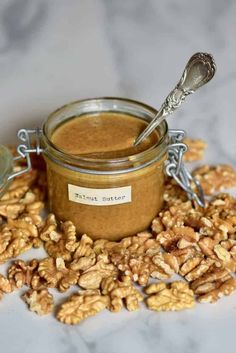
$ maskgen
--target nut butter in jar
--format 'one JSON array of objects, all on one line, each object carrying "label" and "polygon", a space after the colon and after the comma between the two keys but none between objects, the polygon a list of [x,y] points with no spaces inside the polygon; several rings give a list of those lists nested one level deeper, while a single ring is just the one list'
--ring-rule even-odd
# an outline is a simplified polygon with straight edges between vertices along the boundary
[{"label": "nut butter in jar", "polygon": [[[86,233],[94,239],[103,238],[111,240],[117,240],[141,231],[149,227],[152,220],[161,209],[163,201],[164,172],[175,180],[186,193],[190,200],[194,200],[200,207],[204,207],[204,193],[198,180],[189,173],[182,161],[183,154],[187,151],[187,147],[182,141],[185,134],[183,130],[168,130],[167,122],[163,121],[138,147],[134,147],[134,142],[147,125],[156,116],[157,111],[151,107],[139,102],[120,98],[100,98],[78,101],[67,105],[59,109],[50,115],[41,128],[31,129],[19,129],[18,136],[20,143],[17,148],[17,155],[12,155],[10,150],[0,144],[0,197],[3,195],[14,178],[25,173],[31,169],[31,153],[42,154],[46,162],[48,179],[49,202],[50,210],[55,213],[59,220],[72,220],[80,234]],[[14,168],[14,162],[22,159],[24,168]]]},{"label": "nut butter in jar", "polygon": [[141,231],[147,228],[162,206],[163,200],[164,168],[169,140],[167,123],[163,122],[144,142],[137,147],[133,146],[134,141],[141,132],[155,115],[156,111],[152,108],[144,104],[132,100],[116,98],[101,98],[78,101],[67,105],[52,113],[44,124],[41,139],[42,148],[47,167],[49,199],[50,210],[61,220],[71,220],[76,225],[77,231],[81,234],[86,233],[94,239],[103,238],[111,240],[117,240]]}]

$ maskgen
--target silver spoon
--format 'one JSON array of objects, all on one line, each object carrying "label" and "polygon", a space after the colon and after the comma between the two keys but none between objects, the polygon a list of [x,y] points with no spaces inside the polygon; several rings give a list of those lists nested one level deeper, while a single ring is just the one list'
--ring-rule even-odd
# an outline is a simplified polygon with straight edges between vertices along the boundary
[{"label": "silver spoon", "polygon": [[199,88],[204,85],[212,79],[214,75],[216,70],[216,66],[212,56],[207,53],[195,53],[189,60],[187,64],[180,80],[176,86],[169,94],[166,98],[160,109],[156,115],[144,130],[138,137],[134,142],[134,146],[136,146],[142,142],[145,138],[149,136],[156,127],[164,120],[166,116],[171,114],[174,110],[178,108],[185,99],[186,96],[195,92]]}]

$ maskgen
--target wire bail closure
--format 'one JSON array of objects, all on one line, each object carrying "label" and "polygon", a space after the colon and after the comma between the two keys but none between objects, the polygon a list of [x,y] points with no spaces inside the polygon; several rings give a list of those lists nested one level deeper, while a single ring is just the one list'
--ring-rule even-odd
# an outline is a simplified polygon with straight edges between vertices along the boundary
[{"label": "wire bail closure", "polygon": [[[189,200],[195,200],[200,207],[205,207],[205,199],[203,190],[201,185],[197,178],[192,176],[185,166],[182,159],[184,154],[188,148],[182,141],[186,133],[182,130],[178,130],[170,129],[169,132],[170,140],[171,144],[168,147],[168,158],[165,169],[167,175],[173,178],[181,188],[187,193]],[[196,192],[194,191],[194,187],[196,188]]]},{"label": "wire bail closure", "polygon": [[[26,159],[26,167],[23,169],[19,171],[14,172],[9,175],[7,180],[9,181],[16,177],[21,175],[27,172],[31,169],[32,166],[30,157],[30,153],[36,153],[38,156],[43,150],[40,146],[40,139],[42,131],[42,129],[38,128],[34,129],[20,129],[17,134],[18,139],[22,142],[18,145],[17,150],[18,155],[12,159],[15,161],[22,159]],[[34,143],[35,147],[33,146],[32,141],[32,137],[34,137]]]}]

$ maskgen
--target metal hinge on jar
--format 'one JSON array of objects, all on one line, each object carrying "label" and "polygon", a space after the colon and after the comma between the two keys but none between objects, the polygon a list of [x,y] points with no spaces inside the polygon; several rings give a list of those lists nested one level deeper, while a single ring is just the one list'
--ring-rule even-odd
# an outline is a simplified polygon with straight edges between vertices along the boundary
[{"label": "metal hinge on jar", "polygon": [[184,139],[185,133],[183,130],[169,130],[170,142],[172,143],[168,147],[168,159],[166,163],[166,174],[174,179],[181,188],[186,191],[187,195],[190,200],[195,200],[199,206],[204,207],[205,205],[204,193],[201,185],[197,178],[191,175],[192,174],[188,171],[183,162],[183,154],[187,151],[188,147],[181,141]]},{"label": "metal hinge on jar", "polygon": [[[17,148],[18,156],[14,157],[13,160],[17,160],[24,159],[26,160],[26,167],[20,171],[14,172],[10,175],[9,174],[8,180],[10,180],[30,170],[32,166],[31,164],[30,153],[36,153],[38,156],[43,150],[40,146],[40,138],[42,131],[42,129],[38,128],[34,129],[20,129],[17,134],[18,139],[21,141],[20,146],[19,144]],[[33,136],[34,146],[32,143],[32,138]]]}]

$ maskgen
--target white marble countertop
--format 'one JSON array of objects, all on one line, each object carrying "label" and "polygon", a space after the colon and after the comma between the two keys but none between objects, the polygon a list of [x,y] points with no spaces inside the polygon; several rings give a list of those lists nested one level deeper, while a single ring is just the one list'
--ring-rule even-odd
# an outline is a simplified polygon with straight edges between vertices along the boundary
[{"label": "white marble countertop", "polygon": [[[14,142],[17,128],[40,126],[47,114],[67,102],[86,97],[105,96],[123,96],[140,100],[157,107],[177,81],[189,56],[198,51],[207,51],[214,55],[218,68],[217,75],[211,83],[195,94],[170,120],[171,127],[184,128],[190,136],[204,138],[209,144],[206,160],[210,162],[224,162],[236,165],[235,142],[236,121],[235,116],[236,102],[235,98],[236,84],[235,57],[236,53],[235,28],[236,2],[231,0],[158,0],[68,0],[0,0],[0,121],[0,143]],[[235,353],[236,295],[221,300],[215,305],[199,304],[196,309],[177,313],[157,313],[146,310],[130,313],[124,310],[119,314],[104,312],[75,327],[66,326],[58,322],[51,316],[41,318],[27,310],[18,293],[4,296],[0,304],[0,331],[1,353],[125,353],[129,352],[144,353],[156,352],[175,353]],[[33,250],[21,258],[36,256],[37,250]],[[0,269],[4,273],[4,265]]]}]

